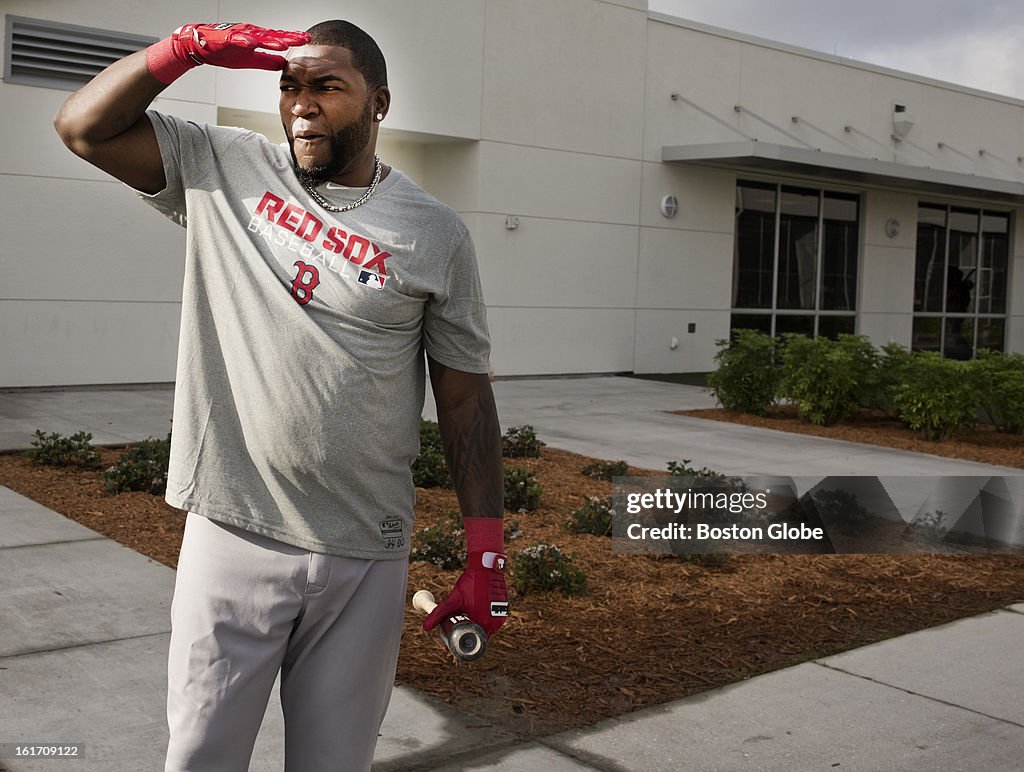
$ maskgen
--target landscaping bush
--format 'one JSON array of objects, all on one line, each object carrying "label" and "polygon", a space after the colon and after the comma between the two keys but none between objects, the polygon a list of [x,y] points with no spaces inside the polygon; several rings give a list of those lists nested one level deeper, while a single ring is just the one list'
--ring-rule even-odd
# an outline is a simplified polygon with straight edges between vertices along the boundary
[{"label": "landscaping bush", "polygon": [[826,525],[847,536],[860,536],[875,522],[874,516],[860,503],[856,494],[842,489],[830,489],[824,488],[815,491],[811,498],[823,526]]},{"label": "landscaping bush", "polygon": [[530,425],[525,425],[521,427],[512,426],[506,431],[502,439],[502,452],[504,457],[529,457],[536,458],[541,456],[541,448],[546,444],[537,438],[534,428]]},{"label": "landscaping bush", "polygon": [[58,433],[45,434],[40,430],[36,430],[30,449],[24,454],[38,464],[58,466],[75,466],[88,467],[95,466],[100,460],[99,454],[91,444],[92,434],[87,432],[78,432],[68,437],[64,437]]},{"label": "landscaping bush", "polygon": [[600,461],[584,466],[581,470],[581,474],[594,479],[611,481],[613,477],[620,477],[628,475],[628,465],[626,461],[621,460],[616,462],[606,461]]},{"label": "landscaping bush", "polygon": [[538,508],[542,490],[535,477],[534,473],[520,467],[513,467],[504,469],[504,505],[506,510],[516,512],[532,511]]},{"label": "landscaping bush", "polygon": [[690,466],[691,459],[683,459],[681,462],[677,461],[669,461],[667,464],[667,470],[670,476],[692,477],[704,480],[722,480],[726,479],[726,475],[707,467],[703,467],[696,469]]},{"label": "landscaping bush", "polygon": [[522,536],[521,525],[519,520],[511,520],[505,519],[503,528],[504,538],[506,542],[513,540]]},{"label": "landscaping bush", "polygon": [[929,511],[920,515],[907,525],[903,534],[904,539],[912,540],[936,544],[942,543],[948,532],[945,522],[947,513],[937,509],[934,513]]},{"label": "landscaping bush", "polygon": [[567,523],[567,527],[571,532],[579,534],[585,533],[601,536],[612,536],[612,520],[615,513],[611,497],[600,497],[592,496],[584,498],[584,505],[572,513]]},{"label": "landscaping bush", "polygon": [[861,336],[841,334],[836,341],[826,337],[810,338],[803,335],[786,335],[783,347],[783,369],[781,393],[795,404],[798,414],[802,419],[818,425],[831,425],[849,416],[866,398],[872,384],[872,376],[877,366],[878,354],[869,341]]},{"label": "landscaping bush", "polygon": [[163,440],[149,438],[129,447],[112,466],[103,472],[103,484],[109,493],[114,494],[130,491],[139,491],[161,496],[165,494],[166,490],[170,448],[170,436]]},{"label": "landscaping bush", "polygon": [[420,453],[411,465],[414,486],[426,488],[435,487],[452,488],[451,478],[445,457],[438,423],[420,418]]},{"label": "landscaping bush", "polygon": [[538,544],[527,548],[514,556],[514,569],[512,573],[512,583],[515,590],[519,595],[556,590],[565,595],[579,595],[585,590],[586,580],[585,572],[573,565],[572,556],[566,556],[556,545]]},{"label": "landscaping bush", "polygon": [[938,441],[949,439],[956,430],[974,426],[981,403],[981,397],[970,374],[970,363],[942,358],[937,352],[914,352],[904,369],[902,381],[894,390],[894,404],[902,421],[910,428],[919,431],[928,439]]},{"label": "landscaping bush", "polygon": [[739,329],[733,331],[733,340],[716,340],[719,350],[714,358],[718,368],[707,376],[708,387],[723,408],[756,415],[763,415],[776,401],[780,377],[780,373],[777,363],[778,343],[774,338],[758,331]]},{"label": "landscaping bush", "polygon": [[899,418],[895,405],[895,392],[905,376],[905,370],[913,358],[911,351],[898,343],[891,342],[881,347],[877,360],[877,364],[866,384],[863,406],[881,411],[893,418]]},{"label": "landscaping bush", "polygon": [[993,350],[978,350],[977,359],[970,364],[974,385],[977,390],[982,410],[989,422],[1000,432],[1018,434],[1024,432],[1024,356],[1016,353],[1008,355]]},{"label": "landscaping bush", "polygon": [[458,516],[453,512],[449,512],[449,520],[420,530],[414,534],[410,560],[427,562],[445,570],[464,568],[467,556],[465,534],[458,522]]}]

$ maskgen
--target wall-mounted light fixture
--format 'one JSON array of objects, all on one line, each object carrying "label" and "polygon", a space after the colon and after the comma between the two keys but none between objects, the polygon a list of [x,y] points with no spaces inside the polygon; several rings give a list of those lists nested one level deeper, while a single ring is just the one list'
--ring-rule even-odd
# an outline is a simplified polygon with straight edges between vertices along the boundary
[{"label": "wall-mounted light fixture", "polygon": [[679,210],[679,206],[677,197],[673,195],[666,195],[661,200],[660,205],[660,209],[662,216],[671,219],[675,217]]},{"label": "wall-mounted light fixture", "polygon": [[514,230],[518,228],[520,223],[519,216],[507,215],[506,218],[505,225],[506,229],[510,230]]},{"label": "wall-mounted light fixture", "polygon": [[893,120],[893,126],[896,137],[903,138],[914,125],[914,121],[911,115],[907,111],[906,105],[897,103],[894,104],[892,120]]},{"label": "wall-mounted light fixture", "polygon": [[900,232],[900,223],[898,219],[894,218],[889,218],[886,222],[884,227],[886,236],[891,239],[896,238]]}]

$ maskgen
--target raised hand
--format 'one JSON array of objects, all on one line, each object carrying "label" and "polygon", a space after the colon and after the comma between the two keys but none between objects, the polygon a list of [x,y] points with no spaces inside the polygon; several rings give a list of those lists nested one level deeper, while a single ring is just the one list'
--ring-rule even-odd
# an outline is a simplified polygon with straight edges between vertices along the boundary
[{"label": "raised hand", "polygon": [[311,38],[308,33],[301,31],[271,30],[247,23],[202,23],[184,25],[173,32],[171,36],[147,48],[147,65],[151,73],[162,83],[169,84],[193,67],[205,64],[234,69],[282,70],[285,65],[285,57],[255,50],[259,48],[285,52],[289,47],[307,44]]}]

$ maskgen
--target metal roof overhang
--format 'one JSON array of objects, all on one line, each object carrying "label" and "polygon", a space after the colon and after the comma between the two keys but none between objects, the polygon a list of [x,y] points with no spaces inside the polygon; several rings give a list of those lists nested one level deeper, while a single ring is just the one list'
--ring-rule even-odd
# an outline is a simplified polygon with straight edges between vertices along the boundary
[{"label": "metal roof overhang", "polygon": [[959,196],[980,197],[1019,204],[1024,203],[1024,183],[1003,179],[946,171],[925,167],[750,140],[733,142],[664,146],[662,150],[662,161],[668,163],[688,162],[737,169],[746,169],[827,178],[831,180],[940,193]]}]

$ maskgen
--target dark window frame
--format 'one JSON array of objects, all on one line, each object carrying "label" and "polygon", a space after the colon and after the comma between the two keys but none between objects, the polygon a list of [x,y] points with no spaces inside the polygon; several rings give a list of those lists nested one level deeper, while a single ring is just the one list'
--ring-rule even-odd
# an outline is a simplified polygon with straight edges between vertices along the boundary
[{"label": "dark window frame", "polygon": [[[855,333],[857,328],[863,245],[862,230],[863,202],[860,194],[799,182],[768,181],[743,178],[736,181],[737,201],[735,225],[731,306],[731,327],[755,327],[774,336],[788,331],[807,330],[813,336],[824,334]],[[780,302],[780,279],[791,289],[800,287],[802,267],[795,253],[782,255],[784,226],[791,234],[800,216],[796,212],[784,215],[784,195],[807,197],[810,192],[817,197],[816,216],[812,231],[814,240],[813,302],[809,304],[797,294],[801,307],[785,308]],[[854,203],[854,216],[845,229],[846,240],[855,239],[852,272],[848,256],[843,261],[845,274],[827,270],[826,246],[835,235],[834,222],[826,219],[826,201],[844,201]],[[740,207],[744,190],[773,192],[771,255],[765,255],[764,225],[768,211],[758,207],[757,222],[740,220],[746,211]],[[756,256],[744,251],[743,236],[753,227],[758,228]],[[828,299],[839,296],[844,298],[847,308],[827,308]],[[837,277],[842,278],[840,287],[826,287],[826,282]],[[770,266],[770,291],[765,280],[765,266]],[[787,272],[784,265],[789,265],[794,269]]]},{"label": "dark window frame", "polygon": [[[997,346],[990,340],[980,347],[1006,351],[1009,318],[1009,295],[1013,237],[1013,211],[919,200],[916,238],[911,349],[936,351],[946,358],[969,359],[977,355],[983,330],[998,340]],[[954,219],[976,223],[973,231],[954,227]],[[924,262],[922,247],[928,247],[931,258]],[[990,230],[997,222],[1002,230]]]}]

